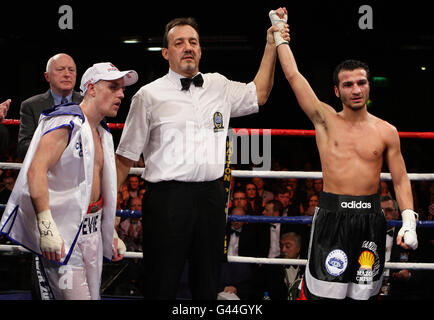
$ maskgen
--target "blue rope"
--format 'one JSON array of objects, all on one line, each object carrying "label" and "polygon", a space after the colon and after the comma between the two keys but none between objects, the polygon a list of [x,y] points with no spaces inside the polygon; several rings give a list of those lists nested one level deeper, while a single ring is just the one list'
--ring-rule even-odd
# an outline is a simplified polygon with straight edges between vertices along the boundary
[{"label": "blue rope", "polygon": [[[285,217],[263,216],[254,216],[246,215],[242,216],[238,215],[228,215],[228,222],[242,222],[261,223],[259,222],[268,223],[281,223],[304,224],[312,224],[312,216],[291,216]],[[429,221],[423,220],[417,222],[417,227],[434,227],[434,221]],[[399,220],[390,220],[386,222],[388,226],[401,226],[403,221]]]},{"label": "blue rope", "polygon": [[[228,215],[227,222],[239,222],[262,223],[281,223],[304,224],[312,224],[312,216],[293,216],[285,217],[263,216],[258,216],[246,215],[242,216],[238,215]],[[128,218],[141,218],[141,211],[127,210],[116,210],[116,216]],[[430,227],[434,228],[434,221],[421,220],[417,222],[417,227],[421,228]],[[403,221],[399,220],[390,220],[386,222],[388,226],[401,226]],[[0,212],[2,213],[7,205],[0,204]]]}]

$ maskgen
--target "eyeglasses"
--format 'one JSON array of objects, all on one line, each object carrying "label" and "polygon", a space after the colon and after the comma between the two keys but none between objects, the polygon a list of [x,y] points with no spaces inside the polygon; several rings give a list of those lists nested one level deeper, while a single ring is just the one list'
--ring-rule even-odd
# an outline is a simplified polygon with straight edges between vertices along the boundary
[{"label": "eyeglasses", "polygon": [[384,211],[390,213],[390,212],[394,212],[396,210],[393,208],[383,208]]}]

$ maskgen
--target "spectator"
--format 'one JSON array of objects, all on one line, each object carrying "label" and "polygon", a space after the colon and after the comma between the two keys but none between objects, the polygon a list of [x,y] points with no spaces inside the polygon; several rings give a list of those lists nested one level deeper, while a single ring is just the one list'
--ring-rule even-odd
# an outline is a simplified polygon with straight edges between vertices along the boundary
[{"label": "spectator", "polygon": [[319,194],[323,189],[323,179],[314,179],[313,186],[314,184],[314,191]]},{"label": "spectator", "polygon": [[248,214],[248,208],[250,208],[251,207],[247,206],[247,201],[246,192],[242,189],[236,189],[233,191],[232,204],[232,208],[238,207],[241,208]]},{"label": "spectator", "polygon": [[[263,234],[263,238],[265,239],[266,247],[268,250],[267,257],[272,258],[277,257],[280,253],[280,246],[279,242],[281,233],[281,223],[270,223],[268,224],[263,224],[264,227],[262,228]],[[265,206],[263,212],[263,216],[271,216],[278,217],[282,216],[283,212],[283,206],[281,202],[277,200],[270,200]]]},{"label": "spectator", "polygon": [[301,196],[300,200],[302,203],[304,211],[309,207],[308,200],[311,195],[316,193],[314,189],[314,179],[308,178],[302,180],[302,185],[300,190],[301,194]]},{"label": "spectator", "polygon": [[[264,292],[268,292],[271,300],[296,300],[298,289],[302,276],[304,268],[297,266],[273,265],[263,264],[246,280],[241,282],[237,285],[228,286],[224,288],[224,292],[232,293],[238,295],[240,299],[259,300],[264,296]],[[295,233],[284,233],[280,239],[280,249],[281,253],[277,258],[292,259],[300,259],[301,237]]]},{"label": "spectator", "polygon": [[282,204],[283,208],[282,216],[288,216],[288,208],[290,201],[290,192],[288,188],[280,186],[280,187],[277,188],[275,192],[275,200],[279,201]]},{"label": "spectator", "polygon": [[[120,232],[119,236],[124,242],[127,248],[127,251],[137,252],[138,251],[142,251],[142,245],[141,245],[143,234],[142,229],[141,218],[122,218],[119,227]],[[142,211],[142,201],[140,197],[130,197],[128,203],[128,209],[135,211]]]},{"label": "spectator", "polygon": [[[275,199],[281,203],[283,208],[282,216],[300,216],[300,204],[293,204],[293,200],[292,186],[284,184],[284,186],[280,186],[275,192]],[[305,239],[309,239],[309,237],[304,237],[304,232],[306,232],[306,225],[289,223],[285,223],[283,226],[284,232],[295,232],[298,234],[302,235]]]},{"label": "spectator", "polygon": [[5,171],[5,172],[2,176],[2,178],[0,186],[0,204],[6,204],[12,191],[15,184],[15,178],[13,174],[10,174],[10,171]]},{"label": "spectator", "polygon": [[7,100],[0,104],[0,123],[5,119],[10,105],[11,101],[12,100],[8,99]]},{"label": "spectator", "polygon": [[128,209],[129,192],[128,189],[128,182],[126,181],[123,183],[122,183],[120,187],[118,192],[119,194],[118,200],[120,209]]},{"label": "spectator", "polygon": [[[420,261],[428,263],[434,263],[434,228],[430,227],[425,228],[420,228],[418,231],[418,236],[420,240],[419,248],[421,257],[420,256]],[[433,296],[432,289],[434,286],[434,272],[431,270],[419,270],[418,272],[422,274],[423,282],[424,296],[424,300],[428,296],[431,300]],[[429,221],[434,221],[434,182],[431,182],[428,188],[429,192],[428,197],[429,204],[427,209],[426,220]]]},{"label": "spectator", "polygon": [[247,205],[250,206],[249,210],[250,214],[255,215],[260,215],[262,210],[262,201],[259,196],[257,192],[257,188],[255,184],[253,183],[247,183],[245,187],[247,200],[248,201]]},{"label": "spectator", "polygon": [[308,198],[307,204],[308,204],[307,208],[304,211],[304,215],[309,216],[313,216],[315,211],[315,209],[318,205],[319,201],[319,195],[315,193],[312,193]]},{"label": "spectator", "polygon": [[299,216],[303,210],[302,204],[300,200],[298,194],[298,198],[296,195],[296,192],[294,188],[294,183],[290,181],[286,185],[287,190],[288,188],[289,194],[289,198],[287,214],[289,216]]},{"label": "spectator", "polygon": [[[227,224],[226,231],[226,238],[228,242],[228,255],[239,256],[259,257],[263,257],[264,255],[260,248],[263,242],[257,235],[257,227],[261,224],[253,223],[242,222],[236,221]],[[243,216],[246,214],[245,210],[241,207],[233,207],[232,211],[232,215],[239,215]]]},{"label": "spectator", "polygon": [[431,183],[430,190],[430,194],[429,198],[430,200],[430,204],[429,204],[427,212],[428,212],[427,219],[431,221],[434,220],[434,183]]},{"label": "spectator", "polygon": [[[412,300],[422,297],[420,288],[423,274],[420,271],[404,269],[400,270],[392,269],[385,269],[384,272],[383,285],[381,289],[381,297],[384,299],[407,299]],[[420,255],[419,250],[407,250],[396,244],[396,239],[399,228],[394,227],[388,227],[386,237],[386,249],[385,253],[386,257],[385,262],[413,262],[420,261]],[[396,220],[400,219],[398,204],[391,196],[387,195],[381,197],[381,205],[387,221]]]},{"label": "spectator", "polygon": [[2,124],[1,123],[6,117],[11,101],[9,98],[8,100],[7,100],[0,104],[0,155],[2,154],[7,147],[9,143],[9,132],[7,128]]},{"label": "spectator", "polygon": [[[302,239],[301,251],[300,253],[302,258],[306,258],[308,252],[309,244],[311,229],[311,223],[307,224],[288,225],[287,230],[291,230],[298,233]],[[307,201],[308,205],[304,211],[303,209],[303,216],[310,216],[313,218],[315,210],[318,205],[319,201],[319,194],[314,193],[309,196]]]},{"label": "spectator", "polygon": [[254,177],[253,179],[252,177],[252,182],[256,185],[257,189],[257,193],[259,197],[262,201],[262,207],[264,207],[267,202],[274,199],[274,197],[273,193],[264,189],[265,184],[264,179],[263,179],[259,177]]},{"label": "spectator", "polygon": [[20,109],[20,124],[18,136],[18,140],[17,153],[20,158],[24,159],[31,140],[38,123],[42,111],[52,108],[53,106],[71,102],[82,102],[82,97],[79,92],[73,91],[76,81],[76,66],[73,58],[63,52],[55,55],[48,60],[44,76],[50,88],[44,93],[33,96],[22,102]]},{"label": "spectator", "polygon": [[138,197],[139,195],[140,178],[136,175],[129,175],[128,180],[128,189],[129,197],[131,198]]}]

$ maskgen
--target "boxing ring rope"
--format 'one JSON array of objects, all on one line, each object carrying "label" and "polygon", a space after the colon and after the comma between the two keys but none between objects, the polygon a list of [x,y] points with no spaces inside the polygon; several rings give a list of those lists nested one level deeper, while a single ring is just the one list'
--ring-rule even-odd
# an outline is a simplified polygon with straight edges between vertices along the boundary
[{"label": "boxing ring rope", "polygon": [[[271,171],[255,170],[251,171],[243,170],[232,170],[231,173],[233,177],[242,178],[251,178],[255,177],[280,179],[285,178],[310,179],[322,179],[322,172],[308,171]],[[415,181],[430,181],[434,180],[434,173],[407,173],[409,179]],[[17,170],[21,169],[22,163],[14,163],[0,162],[0,169],[8,169]],[[129,174],[141,175],[145,169],[140,167],[130,168]],[[392,180],[390,173],[381,173],[380,178],[382,180]]]},{"label": "boxing ring rope", "polygon": [[[243,216],[235,215],[229,215],[227,221],[228,222],[236,221],[240,222],[263,223],[281,223],[304,224],[308,224],[312,222],[312,217],[308,216],[277,217],[267,216],[251,216],[247,215]],[[227,255],[227,261],[233,263],[273,264],[288,265],[306,265],[307,261],[306,259],[293,259],[271,258],[260,258],[236,256],[231,256]],[[426,270],[434,270],[434,263],[411,263],[385,262],[385,269],[403,269]],[[29,251],[21,246],[17,245],[0,245],[0,252],[23,253],[28,253]],[[141,217],[141,212],[132,210],[117,210],[115,215],[122,217],[133,218],[137,218]],[[143,252],[125,252],[124,258],[135,259],[143,259]],[[417,221],[417,227],[434,227],[434,221]],[[388,226],[401,226],[402,221],[396,220],[391,220],[386,222]],[[0,204],[0,211],[4,210],[5,206],[6,205]]]},{"label": "boxing ring rope", "polygon": [[[245,178],[259,177],[276,179],[283,178],[312,179],[322,179],[322,172],[300,171],[270,171],[254,170],[250,171],[242,170],[231,170],[232,177]],[[286,136],[315,136],[315,130],[283,129],[256,129],[234,128],[232,130],[234,135],[257,135]],[[308,224],[312,222],[312,217],[305,216],[299,217],[275,217],[253,216],[237,216],[229,215],[227,221],[239,221],[257,223],[265,222],[268,223],[283,223]],[[307,259],[258,258],[235,256],[227,256],[227,262],[238,263],[273,264],[288,265],[306,265]],[[405,269],[434,270],[434,263],[409,263],[385,262],[385,269]],[[434,132],[397,132],[401,138],[434,139]],[[434,180],[434,173],[408,173],[409,179],[413,181],[429,181]],[[0,245],[0,252],[25,253],[29,251],[18,245]],[[118,210],[115,215],[123,217],[137,218],[141,216],[141,212],[129,210]],[[0,162],[0,169],[20,170],[22,164],[18,163],[10,163]],[[143,253],[141,252],[126,252],[123,258],[143,259]],[[417,227],[434,227],[434,221],[417,221]],[[120,123],[108,123],[109,128],[114,130],[123,129],[124,124]],[[4,119],[2,123],[8,125],[19,125],[19,120],[9,119]],[[139,175],[143,172],[144,168],[131,168],[129,174],[134,174]],[[380,180],[391,180],[391,173],[381,173]],[[403,221],[393,220],[387,222],[389,226],[400,226]],[[4,211],[5,205],[0,204],[0,211]]]},{"label": "boxing ring rope", "polygon": [[[304,266],[308,263],[306,259],[294,259],[272,258],[258,258],[238,256],[227,256],[227,261],[233,263],[241,263],[264,264],[294,265]],[[434,270],[434,263],[411,263],[385,262],[385,269],[401,269],[424,270]],[[0,245],[0,252],[24,253],[28,253],[29,251],[22,247],[18,245]],[[125,252],[124,258],[135,259],[143,259],[143,252]]]},{"label": "boxing ring rope", "polygon": [[[266,134],[274,136],[315,136],[315,130],[293,129],[267,129],[245,128],[232,128],[233,134],[238,135],[261,135]],[[434,139],[434,132],[398,132],[400,137],[403,138],[430,139]],[[122,130],[125,124],[121,123],[108,123],[108,128],[115,130]],[[4,119],[2,124],[9,125],[14,125],[16,126],[20,124],[20,120],[14,119]]]}]

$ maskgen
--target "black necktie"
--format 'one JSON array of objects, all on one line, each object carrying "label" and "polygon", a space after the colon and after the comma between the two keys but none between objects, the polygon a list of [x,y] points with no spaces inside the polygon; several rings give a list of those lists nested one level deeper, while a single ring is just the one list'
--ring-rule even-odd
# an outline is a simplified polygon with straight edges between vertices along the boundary
[{"label": "black necktie", "polygon": [[391,236],[392,238],[394,235],[394,228],[390,228],[392,229],[387,230],[387,235]]},{"label": "black necktie", "polygon": [[189,90],[189,88],[192,82],[196,87],[202,87],[203,83],[203,78],[201,74],[197,74],[194,78],[182,78],[180,79],[182,87],[182,90]]},{"label": "black necktie", "polygon": [[61,101],[61,104],[64,104],[68,102],[67,98],[65,97],[63,97]]},{"label": "black necktie", "polygon": [[230,231],[231,236],[233,234],[234,234],[239,237],[240,235],[240,231],[232,229]]}]

